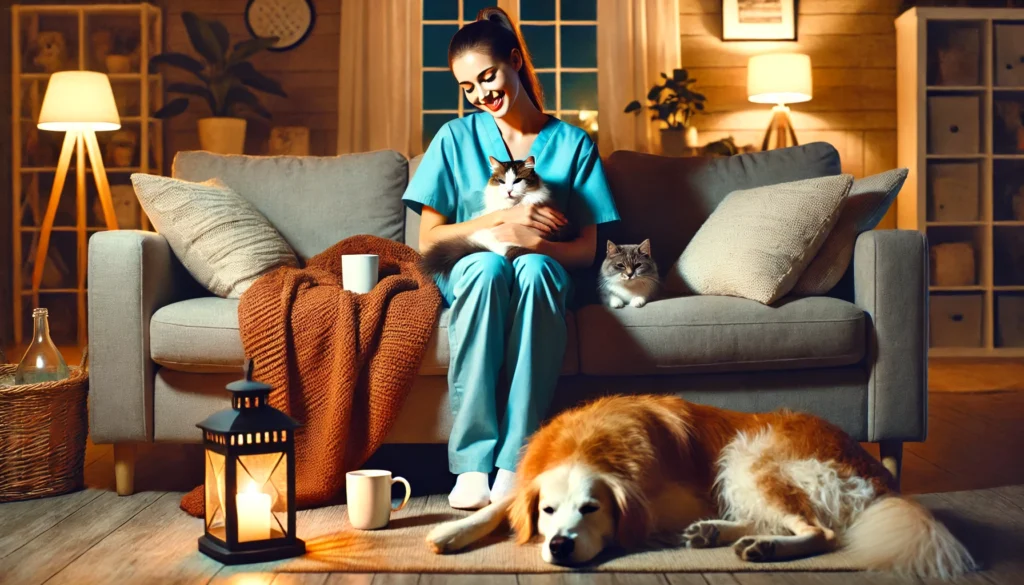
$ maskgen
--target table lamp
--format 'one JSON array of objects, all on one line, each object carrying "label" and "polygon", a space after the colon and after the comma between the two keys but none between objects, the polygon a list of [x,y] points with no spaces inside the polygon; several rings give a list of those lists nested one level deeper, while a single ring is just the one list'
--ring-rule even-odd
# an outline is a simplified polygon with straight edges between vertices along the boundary
[{"label": "table lamp", "polygon": [[68,172],[73,149],[76,153],[77,200],[80,217],[85,208],[86,188],[85,172],[86,152],[91,165],[107,228],[112,230],[118,227],[101,153],[95,136],[95,131],[113,131],[121,127],[111,85],[107,76],[102,73],[86,71],[65,71],[52,74],[49,78],[37,125],[42,130],[66,132],[59,158],[47,208],[41,228],[41,235],[33,269],[32,284],[33,295],[38,294],[46,260],[55,217]]},{"label": "table lamp", "polygon": [[762,150],[768,150],[772,132],[776,134],[774,149],[798,144],[796,136],[789,117],[789,109],[786,104],[805,102],[812,99],[812,74],[810,56],[801,54],[768,54],[751,57],[748,63],[748,98],[750,102],[773,104],[773,116],[762,143]]}]

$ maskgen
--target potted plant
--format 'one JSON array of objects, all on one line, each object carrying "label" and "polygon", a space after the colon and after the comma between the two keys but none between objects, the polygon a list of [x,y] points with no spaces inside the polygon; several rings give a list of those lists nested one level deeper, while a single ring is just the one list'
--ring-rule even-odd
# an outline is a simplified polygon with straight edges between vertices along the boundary
[{"label": "potted plant", "polygon": [[[650,103],[646,108],[653,112],[650,120],[660,120],[667,126],[661,130],[662,153],[669,156],[680,156],[684,154],[686,147],[697,147],[696,128],[691,125],[691,119],[698,112],[704,110],[706,97],[690,88],[697,80],[689,78],[686,69],[674,69],[671,77],[661,72],[662,83],[652,86],[646,98]],[[625,113],[639,112],[644,107],[637,99],[626,105]]]},{"label": "potted plant", "polygon": [[[245,114],[254,114],[265,119],[271,119],[269,111],[262,105],[254,90],[282,97],[288,97],[278,82],[259,73],[248,59],[276,44],[277,37],[254,38],[231,45],[228,31],[221,22],[203,19],[191,12],[183,12],[182,17],[190,42],[202,61],[182,53],[169,52],[154,56],[148,63],[151,71],[164,64],[185,70],[201,83],[197,84],[180,82],[167,85],[167,92],[201,98],[208,106],[211,116],[197,120],[200,144],[204,150],[225,154],[241,154],[244,147],[246,124]],[[153,114],[155,118],[166,119],[183,113],[190,104],[189,97],[177,97]]]}]

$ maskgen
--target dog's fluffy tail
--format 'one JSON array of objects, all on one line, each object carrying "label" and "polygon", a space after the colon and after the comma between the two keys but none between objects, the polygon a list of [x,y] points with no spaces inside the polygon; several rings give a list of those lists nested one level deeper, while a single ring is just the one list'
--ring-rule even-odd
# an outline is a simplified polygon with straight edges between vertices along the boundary
[{"label": "dog's fluffy tail", "polygon": [[956,538],[922,506],[910,500],[895,495],[876,500],[863,511],[842,537],[844,546],[860,562],[873,569],[887,570],[924,577],[952,578],[973,570],[976,566],[970,554]]},{"label": "dog's fluffy tail", "polygon": [[420,266],[423,271],[431,275],[437,275],[448,276],[458,261],[471,254],[488,250],[489,249],[467,237],[458,237],[439,241],[429,248],[420,261]]}]

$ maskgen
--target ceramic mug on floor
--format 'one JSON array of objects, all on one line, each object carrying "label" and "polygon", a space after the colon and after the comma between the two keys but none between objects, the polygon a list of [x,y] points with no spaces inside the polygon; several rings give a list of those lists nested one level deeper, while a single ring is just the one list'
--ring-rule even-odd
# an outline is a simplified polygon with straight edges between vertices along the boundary
[{"label": "ceramic mug on floor", "polygon": [[341,256],[343,289],[359,294],[369,293],[377,283],[378,278],[379,258],[376,254],[346,254]]},{"label": "ceramic mug on floor", "polygon": [[[411,495],[411,487],[407,480],[401,477],[392,478],[391,472],[383,470],[360,470],[346,473],[347,512],[351,524],[355,529],[370,530],[387,527],[391,513],[403,509],[408,502]],[[391,488],[394,483],[404,483],[405,494],[400,505],[393,509],[391,503]]]}]

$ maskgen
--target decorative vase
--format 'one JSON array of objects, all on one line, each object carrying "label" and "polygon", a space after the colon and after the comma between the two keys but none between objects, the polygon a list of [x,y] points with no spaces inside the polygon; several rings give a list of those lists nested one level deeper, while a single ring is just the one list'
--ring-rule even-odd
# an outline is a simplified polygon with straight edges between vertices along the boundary
[{"label": "decorative vase", "polygon": [[685,133],[685,143],[686,147],[691,148],[699,148],[699,140],[698,131],[695,126],[687,126]]},{"label": "decorative vase", "polygon": [[198,129],[200,145],[203,150],[219,154],[243,154],[246,128],[246,120],[241,118],[220,117],[198,119]]},{"label": "decorative vase", "polygon": [[678,157],[685,156],[687,152],[686,133],[681,129],[661,129],[661,152],[663,156]]},{"label": "decorative vase", "polygon": [[129,56],[125,55],[110,54],[106,56],[105,60],[106,62],[107,72],[111,74],[122,74],[129,73],[131,69],[131,61]]}]

